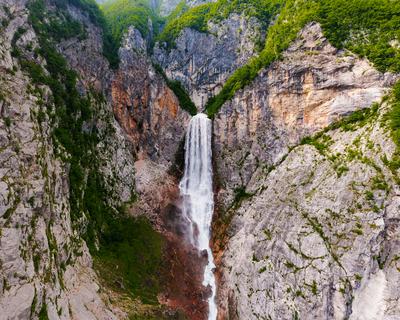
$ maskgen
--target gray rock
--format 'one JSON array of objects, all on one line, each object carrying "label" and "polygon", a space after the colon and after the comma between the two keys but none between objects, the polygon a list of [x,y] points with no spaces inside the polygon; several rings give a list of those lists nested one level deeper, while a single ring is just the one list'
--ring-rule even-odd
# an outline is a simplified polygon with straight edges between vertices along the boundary
[{"label": "gray rock", "polygon": [[202,33],[195,30],[186,28],[182,32],[176,40],[176,48],[169,50],[165,48],[163,44],[156,45],[154,52],[154,58],[156,62],[162,66],[166,74],[169,78],[181,81],[188,91],[193,101],[199,110],[203,108],[208,99],[219,92],[227,78],[231,74],[239,67],[246,63],[255,53],[255,44],[262,36],[260,23],[254,18],[249,18],[244,15],[232,14],[229,18],[218,23],[214,23],[211,21],[208,23],[209,33]]}]

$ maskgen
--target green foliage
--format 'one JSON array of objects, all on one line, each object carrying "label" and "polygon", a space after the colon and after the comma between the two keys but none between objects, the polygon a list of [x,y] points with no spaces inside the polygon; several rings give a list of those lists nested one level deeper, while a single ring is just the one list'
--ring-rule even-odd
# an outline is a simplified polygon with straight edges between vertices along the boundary
[{"label": "green foliage", "polygon": [[[61,10],[65,11],[67,4],[69,4],[81,9],[85,13],[87,14],[93,24],[97,26],[102,29],[103,53],[109,62],[112,68],[117,68],[119,62],[118,55],[118,45],[115,41],[111,34],[109,26],[102,12],[94,0],[52,0],[57,7],[57,11]],[[55,32],[61,35],[66,26],[66,34],[73,35],[73,30],[78,31],[78,27],[71,24],[75,23],[70,19],[67,19],[62,25],[56,26]],[[82,37],[82,32],[77,34]],[[39,1],[33,1],[37,3]]]},{"label": "green foliage", "polygon": [[36,309],[37,303],[37,297],[36,286],[35,288],[34,295],[31,306],[30,311],[30,319],[32,319]]},{"label": "green foliage", "polygon": [[330,136],[326,135],[322,132],[318,133],[312,137],[305,137],[301,140],[300,144],[302,145],[306,144],[313,145],[321,154],[325,154],[326,151],[331,143],[331,139]]},{"label": "green foliage", "polygon": [[192,28],[199,31],[203,32],[207,32],[207,20],[206,16],[209,14],[211,5],[213,4],[207,3],[195,7],[183,13],[182,15],[175,19],[173,19],[168,23],[166,25],[161,34],[159,35],[157,40],[161,42],[165,42],[169,48],[174,46],[174,41],[179,35],[181,31],[185,28]]},{"label": "green foliage", "polygon": [[11,125],[11,121],[10,117],[4,117],[3,120],[4,118],[4,122],[6,126],[6,127],[10,127]]},{"label": "green foliage", "polygon": [[15,33],[13,37],[11,42],[11,46],[13,47],[17,44],[16,43],[20,38],[26,31],[23,27],[19,27]]},{"label": "green foliage", "polygon": [[[57,11],[53,14],[45,14],[46,10],[44,1],[35,1],[30,5],[30,9],[34,13],[30,16],[32,20],[31,22],[44,33],[44,32],[52,37],[54,40],[59,41],[63,39],[68,39],[73,37],[77,37],[82,39],[86,37],[86,31],[83,25],[79,22],[71,17],[66,8],[66,3],[59,0],[53,0],[57,6]],[[46,23],[43,22],[42,18],[46,18]]]},{"label": "green foliage", "polygon": [[340,128],[344,131],[354,131],[359,128],[362,127],[369,122],[377,117],[377,113],[379,106],[376,102],[369,108],[361,109],[353,112],[349,115],[331,124],[326,130],[331,130]]},{"label": "green foliage", "polygon": [[334,167],[337,174],[339,178],[340,177],[345,173],[349,171],[349,168],[347,166],[343,165],[339,165]]},{"label": "green foliage", "polygon": [[129,26],[135,26],[141,33],[143,37],[147,36],[149,32],[148,20],[150,19],[153,25],[154,33],[157,33],[162,21],[162,20],[151,8],[147,0],[111,0],[102,5],[102,9],[110,26],[112,34],[117,43],[120,43],[123,35],[127,30]]},{"label": "green foliage", "polygon": [[386,119],[388,123],[390,130],[392,139],[396,145],[396,150],[391,160],[383,159],[386,161],[384,161],[395,175],[400,183],[400,179],[397,175],[397,172],[400,168],[400,80],[393,88],[390,100],[391,107],[390,111],[386,115]]},{"label": "green foliage", "polygon": [[238,207],[241,203],[243,201],[253,196],[253,194],[251,193],[246,192],[246,190],[245,186],[241,186],[237,188],[235,188],[234,193],[233,207]]},{"label": "green foliage", "polygon": [[311,290],[314,296],[317,296],[318,291],[317,286],[317,284],[315,280],[313,280],[313,282],[311,286]]},{"label": "green foliage", "polygon": [[392,96],[392,106],[391,110],[388,114],[390,121],[390,127],[392,131],[393,139],[400,148],[400,82],[397,82],[395,86],[393,87]]},{"label": "green foliage", "polygon": [[[302,145],[307,144],[312,145],[322,154],[326,154],[328,148],[331,143],[331,138],[327,135],[325,133],[332,130],[339,129],[346,131],[354,131],[358,128],[362,127],[377,117],[379,105],[376,103],[369,108],[362,109],[355,111],[348,115],[334,122],[313,136],[304,137],[300,143]],[[348,151],[348,156],[349,160],[353,160],[355,158],[362,158],[362,155],[358,155],[357,151],[350,149]],[[337,168],[339,176],[348,171],[347,167],[342,166]]]},{"label": "green foliage", "polygon": [[102,236],[101,243],[101,248],[97,256],[101,260],[100,270],[107,269],[109,273],[106,277],[112,277],[107,280],[113,282],[126,289],[136,297],[140,297],[143,303],[150,304],[158,304],[157,295],[160,289],[160,276],[162,261],[163,240],[160,234],[156,233],[149,222],[142,218],[135,220],[121,215],[108,221],[107,227]]},{"label": "green foliage", "polygon": [[175,44],[174,42],[184,28],[191,28],[203,32],[208,32],[207,22],[212,21],[217,22],[228,18],[231,13],[243,13],[249,17],[256,17],[265,26],[267,26],[277,10],[283,1],[284,0],[217,0],[219,1],[204,4],[188,9],[183,3],[168,17],[166,26],[158,37],[158,41],[166,43],[168,48],[172,48]]},{"label": "green foliage", "polygon": [[39,320],[49,320],[47,310],[47,306],[45,301],[43,301],[41,309],[38,316]]},{"label": "green foliage", "polygon": [[197,109],[184,88],[180,82],[181,81],[173,80],[168,80],[167,83],[168,87],[174,92],[178,99],[181,107],[183,109],[190,113],[192,116],[196,114],[197,113]]},{"label": "green foliage", "polygon": [[374,63],[375,67],[382,72],[387,71],[400,72],[400,50],[391,41],[399,41],[400,35],[400,2],[391,0],[323,0],[320,7],[318,19],[321,23],[325,34],[331,43],[338,48],[346,48],[359,55],[367,58]]},{"label": "green foliage", "polygon": [[265,266],[261,268],[258,270],[259,275],[260,274],[265,272],[267,268]]},{"label": "green foliage", "polygon": [[184,13],[190,9],[191,8],[187,5],[185,0],[182,0],[175,8],[166,19],[166,23],[168,23],[178,18]]}]

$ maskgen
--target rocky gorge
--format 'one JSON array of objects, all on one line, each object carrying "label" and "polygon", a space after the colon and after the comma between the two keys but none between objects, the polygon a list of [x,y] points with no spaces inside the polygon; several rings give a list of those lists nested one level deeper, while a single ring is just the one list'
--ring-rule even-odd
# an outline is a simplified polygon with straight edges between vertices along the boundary
[{"label": "rocky gorge", "polygon": [[[157,28],[149,17],[144,21],[149,34],[140,31],[144,24],[129,23],[113,52],[107,45],[109,40],[102,13],[95,3],[78,0],[0,0],[0,319],[207,319],[210,289],[201,284],[210,253],[201,252],[187,239],[190,226],[185,218],[179,183],[184,173],[184,139],[194,110],[207,113],[212,121],[214,211],[210,244],[215,262],[217,319],[314,319],[389,320],[400,319],[400,241],[399,136],[395,123],[399,70],[379,67],[381,59],[336,46],[326,27],[326,21],[314,16],[297,28],[277,59],[259,66],[253,78],[236,88],[215,112],[210,112],[210,101],[222,94],[238,72],[263,57],[262,45],[280,31],[293,2],[300,13],[302,1],[265,1],[270,13],[261,16],[249,0],[241,10],[231,9],[233,1],[150,1],[149,8],[165,19],[161,35],[152,34]],[[394,39],[389,46],[395,50],[393,66],[397,62],[399,49]],[[195,16],[196,25],[182,19]],[[169,30],[174,38],[164,36]]]}]

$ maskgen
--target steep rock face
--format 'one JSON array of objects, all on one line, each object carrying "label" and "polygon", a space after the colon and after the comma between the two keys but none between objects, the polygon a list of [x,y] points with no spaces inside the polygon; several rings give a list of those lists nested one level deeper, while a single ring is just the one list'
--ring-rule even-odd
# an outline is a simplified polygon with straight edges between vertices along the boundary
[{"label": "steep rock face", "polygon": [[78,72],[82,85],[86,90],[91,89],[103,92],[109,88],[112,72],[109,67],[109,63],[102,54],[103,47],[102,31],[98,26],[94,25],[86,13],[81,10],[69,5],[68,8],[68,12],[74,20],[78,21],[85,26],[85,35],[84,39],[75,37],[62,41],[58,46],[59,51],[65,56],[71,68]]},{"label": "steep rock face", "polygon": [[[108,200],[111,204],[117,206],[122,202],[130,201],[135,188],[135,176],[134,163],[136,158],[133,143],[127,138],[123,129],[114,117],[111,99],[111,82],[114,72],[110,67],[108,62],[103,54],[103,47],[102,30],[92,22],[88,15],[80,10],[73,6],[67,6],[68,12],[73,19],[81,23],[85,28],[86,36],[82,39],[76,37],[61,41],[58,45],[58,50],[66,59],[71,69],[77,72],[79,76],[79,87],[83,94],[93,91],[105,96],[100,107],[96,112],[96,124],[99,136],[98,153],[101,157],[100,168],[105,178],[107,191],[110,196]],[[147,49],[141,36],[138,41],[144,46],[143,50]],[[140,44],[135,43],[138,48]]]},{"label": "steep rock face", "polygon": [[[0,110],[1,114],[0,127],[0,160],[1,164],[0,203],[0,271],[0,314],[3,319],[27,319],[36,315],[42,310],[47,313],[50,319],[117,319],[101,299],[95,273],[92,268],[92,261],[86,246],[71,225],[69,201],[68,166],[55,156],[51,136],[52,131],[49,119],[43,112],[43,101],[49,101],[49,89],[45,86],[41,86],[40,90],[34,90],[30,79],[20,70],[18,60],[10,55],[13,46],[18,46],[22,51],[28,44],[34,48],[38,46],[36,35],[27,21],[26,1],[3,2],[0,11],[1,20],[7,22],[0,32],[2,56],[0,60],[1,93]],[[24,31],[19,39],[14,37],[18,29]],[[13,39],[17,39],[15,45]]]},{"label": "steep rock face", "polygon": [[170,50],[163,47],[163,44],[156,45],[154,52],[154,58],[156,62],[162,66],[169,78],[181,81],[188,91],[193,101],[200,110],[210,97],[218,93],[222,87],[223,84],[231,73],[246,62],[249,58],[255,54],[255,43],[262,37],[261,27],[256,18],[249,18],[244,15],[232,14],[229,18],[219,23],[208,22],[209,33],[202,33],[192,29],[185,28],[176,40],[176,47]]},{"label": "steep rock face", "polygon": [[283,55],[283,59],[274,63],[267,69],[262,70],[252,85],[238,92],[233,99],[224,105],[215,117],[214,124],[214,145],[218,174],[229,194],[221,193],[221,197],[230,201],[231,190],[246,185],[259,165],[272,166],[287,152],[287,147],[299,142],[302,137],[309,135],[326,126],[340,116],[348,114],[355,110],[368,107],[381,98],[394,82],[394,76],[377,72],[366,60],[362,60],[346,52],[339,51],[332,47],[322,34],[319,24],[310,24],[301,31],[298,38]]},{"label": "steep rock face", "polygon": [[394,149],[394,144],[380,123],[381,119],[376,118],[352,132],[341,129],[327,132],[325,141],[330,140],[329,145],[322,154],[310,145],[296,147],[281,164],[269,173],[259,168],[253,176],[246,189],[252,195],[248,201],[244,200],[240,208],[235,211],[230,230],[230,237],[220,264],[223,270],[220,287],[220,299],[221,315],[228,319],[258,319],[262,318],[281,319],[394,319],[400,316],[399,301],[400,296],[395,284],[400,278],[398,258],[400,252],[399,235],[400,190],[394,181],[392,174],[381,160],[382,154],[391,159]]},{"label": "steep rock face", "polygon": [[130,28],[120,50],[121,65],[113,80],[112,87],[112,97],[114,110],[116,117],[137,148],[138,158],[148,157],[152,160],[165,164],[172,163],[177,149],[177,143],[183,138],[189,118],[188,114],[180,109],[178,100],[173,93],[166,85],[161,76],[157,74],[143,50],[140,34],[134,28]]},{"label": "steep rock face", "polygon": [[299,146],[291,150],[290,146],[298,144],[301,138],[316,132],[342,116],[380,101],[395,80],[396,76],[378,73],[368,62],[334,49],[323,36],[319,24],[310,24],[301,31],[298,38],[283,55],[282,59],[261,72],[253,84],[237,93],[233,100],[225,104],[214,119],[214,154],[219,188],[217,196],[218,219],[214,228],[214,239],[219,281],[218,301],[221,319],[390,319],[399,317],[399,293],[393,284],[399,277],[398,267],[399,192],[392,173],[386,166],[381,157],[392,158],[395,147],[382,121],[382,116],[388,108],[384,105],[366,121],[351,127],[328,131],[317,140],[318,150],[310,145]]}]

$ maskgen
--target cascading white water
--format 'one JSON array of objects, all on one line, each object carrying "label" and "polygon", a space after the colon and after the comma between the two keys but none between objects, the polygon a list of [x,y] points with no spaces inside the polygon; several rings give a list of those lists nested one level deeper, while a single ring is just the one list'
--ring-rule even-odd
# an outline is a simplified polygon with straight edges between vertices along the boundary
[{"label": "cascading white water", "polygon": [[183,200],[183,213],[191,223],[191,231],[190,238],[193,245],[197,247],[200,251],[206,250],[208,255],[208,263],[204,272],[203,286],[210,286],[212,293],[208,300],[209,310],[208,320],[215,320],[217,317],[217,308],[215,300],[216,290],[216,283],[213,270],[215,267],[213,256],[210,246],[211,226],[214,204],[212,182],[212,162],[211,139],[211,121],[205,114],[199,113],[191,119],[186,137],[185,150],[185,165],[184,176],[180,183],[180,190]]}]

